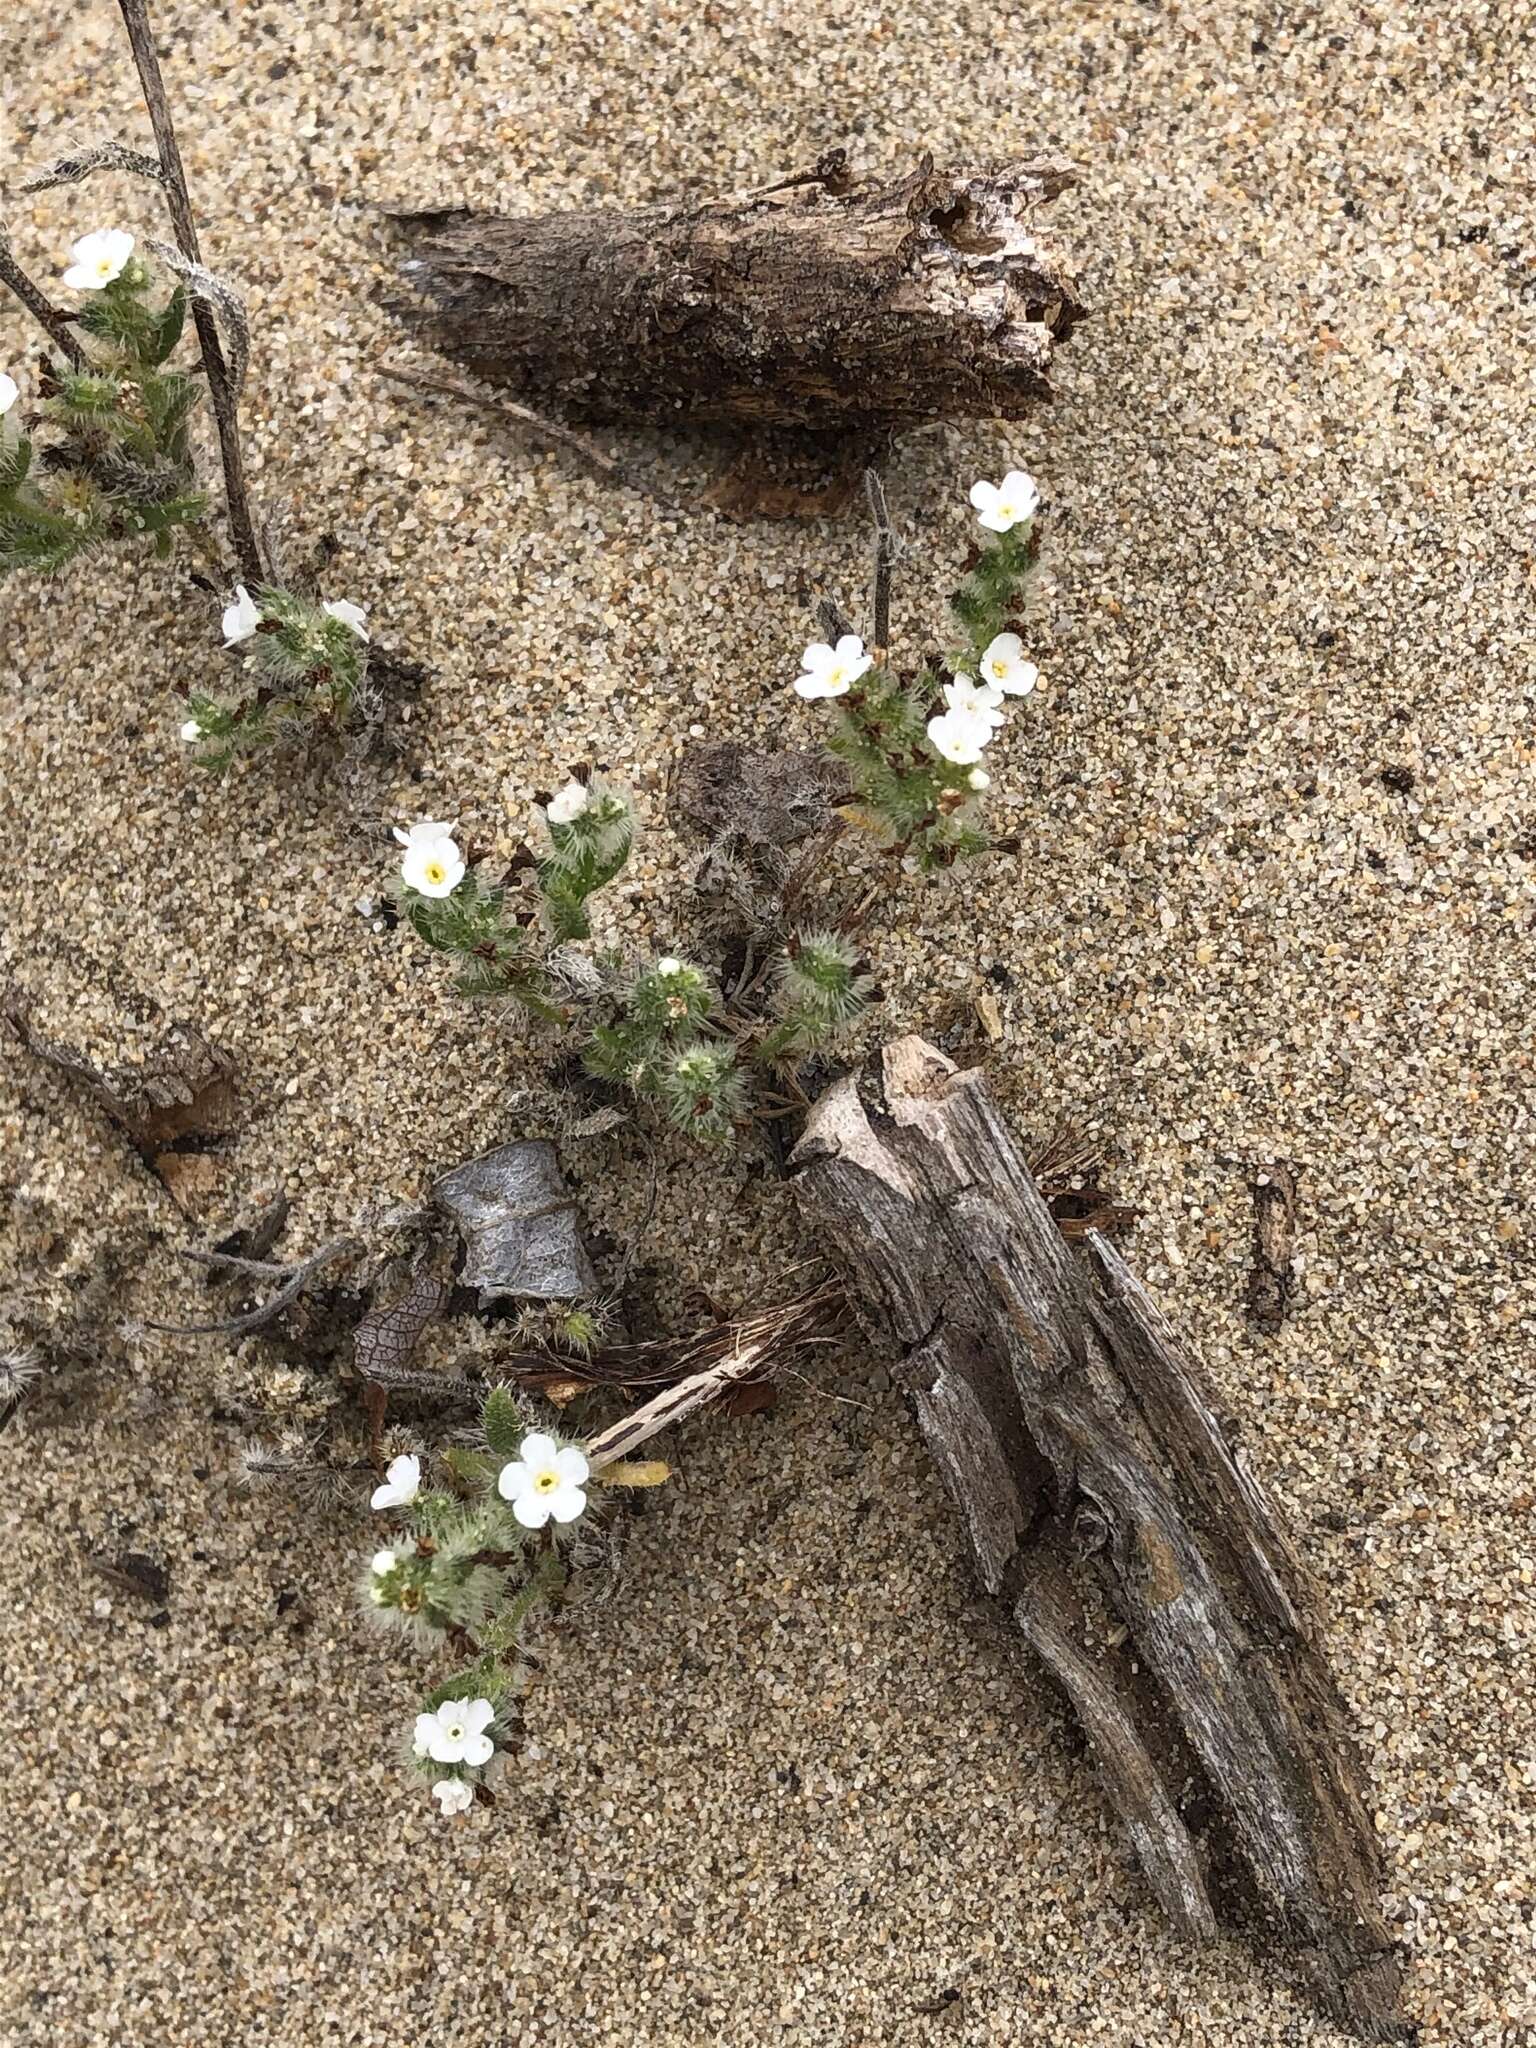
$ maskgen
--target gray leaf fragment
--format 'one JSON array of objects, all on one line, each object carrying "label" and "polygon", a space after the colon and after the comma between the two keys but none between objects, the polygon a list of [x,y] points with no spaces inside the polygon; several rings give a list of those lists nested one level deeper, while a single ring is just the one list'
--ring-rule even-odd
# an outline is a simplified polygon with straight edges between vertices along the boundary
[{"label": "gray leaf fragment", "polygon": [[453,1218],[467,1249],[461,1283],[479,1289],[482,1301],[501,1298],[572,1299],[595,1293],[598,1280],[582,1240],[574,1198],[567,1191],[552,1144],[544,1140],[522,1140],[507,1144],[450,1171],[435,1184],[434,1199]]}]

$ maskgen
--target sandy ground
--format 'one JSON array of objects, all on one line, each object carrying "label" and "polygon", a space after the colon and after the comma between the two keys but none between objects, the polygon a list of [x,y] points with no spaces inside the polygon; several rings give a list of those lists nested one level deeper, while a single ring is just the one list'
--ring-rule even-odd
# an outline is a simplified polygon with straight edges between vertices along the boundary
[{"label": "sandy ground", "polygon": [[[563,763],[598,757],[635,778],[653,826],[604,934],[686,941],[688,849],[666,827],[659,789],[688,729],[790,741],[813,731],[787,687],[806,624],[796,578],[807,564],[857,589],[863,534],[677,521],[470,416],[401,398],[371,374],[397,340],[368,295],[392,262],[373,205],[458,198],[522,208],[759,184],[844,139],[868,162],[1056,146],[1092,167],[1055,222],[1083,251],[1093,317],[1060,358],[1058,404],[1032,424],[920,436],[892,464],[892,509],[920,550],[897,587],[897,631],[922,631],[969,533],[968,482],[1021,461],[1047,491],[1050,574],[1035,648],[1051,685],[1014,719],[993,768],[1017,860],[891,901],[872,941],[896,1024],[930,1024],[995,966],[1006,1029],[992,1069],[1027,1129],[1069,1118],[1106,1146],[1142,1268],[1208,1363],[1332,1591],[1335,1658],[1360,1723],[1425,2048],[1536,2039],[1531,1712],[1533,585],[1536,269],[1528,5],[990,6],[552,4],[170,5],[161,21],[211,257],[249,288],[260,342],[249,407],[254,488],[299,539],[337,538],[328,584],[435,671],[391,755],[342,774],[255,766],[214,785],[177,752],[175,687],[210,672],[212,608],[177,572],[108,563],[3,598],[3,962],[44,1025],[105,1058],[143,1056],[167,1015],[196,1016],[239,1060],[247,1104],[237,1188],[289,1188],[299,1247],[521,1125],[527,1052],[452,998],[438,962],[358,917],[402,817],[454,816],[510,852]],[[7,2044],[577,2044],[1337,2043],[1240,1940],[1196,1954],[1161,1928],[1065,1720],[985,1629],[933,1476],[871,1360],[850,1361],[862,1407],[800,1389],[772,1415],[693,1432],[679,1482],[634,1523],[618,1588],[552,1642],[524,1757],[497,1812],[446,1828],[392,1760],[416,1680],[351,1618],[351,1557],[368,1530],[242,1494],[234,1475],[259,1348],[158,1339],[86,1360],[78,1399],[25,1412],[6,1437],[3,1639],[12,1745],[4,1786],[0,2036]],[[113,1312],[188,1315],[207,1305],[170,1256],[190,1225],[67,1088],[15,1053],[0,1072],[6,1265],[22,1321],[66,1314],[110,1246],[126,1261]],[[19,171],[84,140],[144,134],[113,7],[25,2],[5,31],[6,205],[21,256],[44,274],[88,225],[159,231],[143,186],[15,197]],[[752,1158],[712,1165],[664,1142],[641,1256],[676,1298],[701,1277],[739,1306],[773,1299],[802,1242],[784,1191]],[[1281,1335],[1263,1338],[1243,1314],[1253,1167],[1291,1158],[1303,1184],[1304,1299]],[[646,1150],[631,1136],[570,1157],[592,1222],[622,1238],[642,1216]],[[84,1558],[128,1543],[168,1562],[165,1613],[104,1587]],[[652,444],[637,459],[696,483],[709,456]],[[32,364],[33,336],[5,309],[0,362]]]}]

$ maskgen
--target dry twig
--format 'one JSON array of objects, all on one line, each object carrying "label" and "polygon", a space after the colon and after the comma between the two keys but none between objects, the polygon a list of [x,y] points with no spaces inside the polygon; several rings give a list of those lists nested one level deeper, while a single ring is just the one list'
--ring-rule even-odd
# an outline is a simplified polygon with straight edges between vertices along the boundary
[{"label": "dry twig", "polygon": [[10,290],[43,330],[53,344],[75,369],[81,368],[86,360],[84,350],[69,328],[66,315],[58,309],[34,283],[17,262],[6,227],[0,222],[0,284]]},{"label": "dry twig", "polygon": [[876,470],[869,467],[864,474],[865,490],[875,528],[872,609],[873,644],[877,660],[883,660],[890,643],[890,596],[894,539],[882,482]]},{"label": "dry twig", "polygon": [[282,1283],[272,1295],[252,1309],[233,1317],[185,1325],[152,1320],[141,1321],[136,1327],[143,1330],[182,1336],[207,1334],[242,1335],[258,1329],[275,1319],[296,1300],[315,1273],[333,1262],[359,1254],[365,1247],[357,1238],[343,1237],[332,1240],[299,1264],[287,1268],[239,1258],[227,1254],[186,1251],[181,1255],[196,1263],[273,1278],[283,1275]]},{"label": "dry twig", "polygon": [[656,487],[635,482],[620,463],[587,437],[564,424],[513,401],[491,397],[463,384],[388,365],[378,365],[378,375],[390,381],[460,401],[519,425],[551,445],[571,452],[601,480],[625,488],[642,490],[664,510],[681,513],[689,508]]},{"label": "dry twig", "polygon": [[[191,308],[209,388],[210,402],[218,435],[231,533],[240,570],[252,585],[267,581],[245,481],[235,387],[220,339],[215,312],[205,296],[193,295]],[[190,197],[149,17],[147,0],[118,0],[158,150],[161,175],[177,246],[188,263],[202,270],[202,257]]]},{"label": "dry twig", "polygon": [[789,1350],[806,1344],[828,1341],[831,1333],[827,1328],[842,1297],[840,1288],[829,1282],[794,1301],[704,1333],[695,1343],[696,1354],[716,1349],[720,1354],[702,1368],[660,1392],[636,1411],[589,1439],[584,1448],[594,1470],[625,1458],[641,1444],[739,1384],[768,1376]]}]

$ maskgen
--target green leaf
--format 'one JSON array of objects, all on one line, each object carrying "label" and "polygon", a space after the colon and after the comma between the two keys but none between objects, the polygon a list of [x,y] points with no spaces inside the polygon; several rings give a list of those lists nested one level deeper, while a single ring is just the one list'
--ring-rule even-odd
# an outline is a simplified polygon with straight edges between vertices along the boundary
[{"label": "green leaf", "polygon": [[166,536],[176,527],[198,520],[206,508],[206,499],[199,493],[150,504],[140,504],[122,509],[116,517],[126,535],[143,535]]},{"label": "green leaf", "polygon": [[150,374],[141,379],[139,387],[157,445],[162,453],[177,461],[186,460],[187,423],[200,398],[200,388],[194,380],[179,373],[172,373],[163,376]]},{"label": "green leaf", "polygon": [[13,446],[9,447],[0,446],[0,496],[9,495],[24,481],[30,469],[32,449],[30,440],[24,435],[18,437]]},{"label": "green leaf", "polygon": [[494,1657],[486,1656],[441,1682],[426,1694],[423,1704],[425,1711],[432,1711],[449,1700],[465,1698],[486,1697],[497,1703],[509,1689],[508,1676],[503,1673]]},{"label": "green leaf", "polygon": [[499,1460],[485,1453],[462,1446],[449,1446],[443,1453],[443,1461],[456,1479],[469,1486],[483,1488],[493,1484],[499,1470]]},{"label": "green leaf", "polygon": [[515,1457],[525,1431],[524,1419],[518,1402],[506,1387],[496,1386],[489,1391],[482,1410],[482,1428],[491,1451],[501,1458]]},{"label": "green leaf", "polygon": [[157,366],[165,362],[175,350],[183,332],[187,306],[187,296],[184,288],[178,285],[163,310],[153,322],[144,352],[146,362]]}]

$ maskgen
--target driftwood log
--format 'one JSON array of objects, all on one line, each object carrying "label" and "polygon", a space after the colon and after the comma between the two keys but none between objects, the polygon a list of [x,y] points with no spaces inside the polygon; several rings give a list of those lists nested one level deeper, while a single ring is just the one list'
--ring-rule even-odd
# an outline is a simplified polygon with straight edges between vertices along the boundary
[{"label": "driftwood log", "polygon": [[393,217],[411,248],[404,274],[420,295],[395,307],[425,340],[521,397],[571,415],[612,420],[693,420],[751,429],[775,428],[865,437],[936,419],[1016,417],[1047,392],[1052,351],[1083,311],[1067,262],[1038,231],[1035,211],[1077,180],[1073,166],[1055,157],[1016,162],[997,169],[920,167],[894,183],[854,183],[841,152],[831,152],[809,176],[737,200],[513,217],[471,210],[397,212]]},{"label": "driftwood log", "polygon": [[886,1047],[881,1078],[846,1076],[816,1104],[792,1161],[800,1201],[844,1263],[850,1295],[867,1333],[911,1395],[922,1431],[965,1528],[979,1577],[1066,1693],[1151,1886],[1176,1927],[1195,1938],[1216,1933],[1218,1904],[1244,1906],[1288,1952],[1322,2008],[1368,2041],[1411,2037],[1398,2011],[1399,1963],[1379,1907],[1382,1873],[1346,1709],[1322,1652],[1318,1595],[1266,1493],[1233,1453],[1202,1377],[1115,1248],[1093,1231],[1080,1257],[1060,1234],[980,1073],[962,1071],[919,1038]]}]

